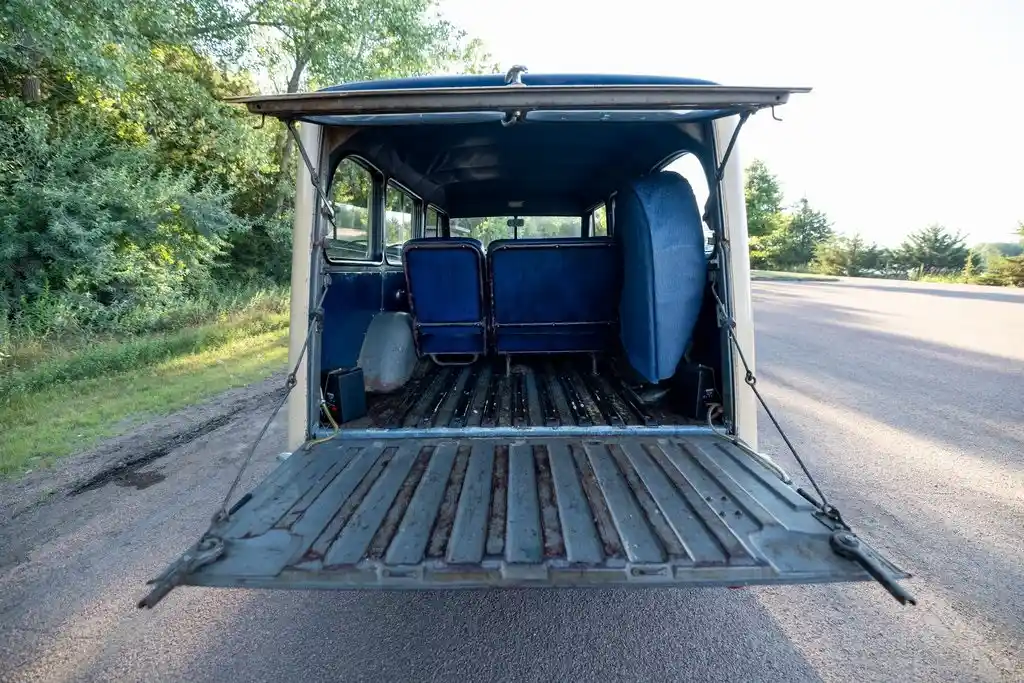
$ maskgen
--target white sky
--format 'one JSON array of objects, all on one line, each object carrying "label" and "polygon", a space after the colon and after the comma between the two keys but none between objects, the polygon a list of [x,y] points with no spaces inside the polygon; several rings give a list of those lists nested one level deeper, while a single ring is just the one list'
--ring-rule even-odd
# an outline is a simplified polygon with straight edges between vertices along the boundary
[{"label": "white sky", "polygon": [[534,72],[596,72],[664,74],[704,78],[732,85],[813,86],[813,93],[795,96],[777,112],[785,122],[776,124],[767,111],[754,116],[740,135],[740,150],[744,163],[760,156],[779,177],[789,203],[805,194],[816,207],[827,212],[840,232],[858,232],[882,244],[896,244],[908,233],[934,221],[970,234],[970,241],[1015,241],[1016,221],[1024,219],[1024,65],[1024,0],[864,0],[854,3],[794,0],[628,0],[603,4],[597,0],[441,0],[445,15],[473,36],[481,38],[503,68],[519,62]]}]

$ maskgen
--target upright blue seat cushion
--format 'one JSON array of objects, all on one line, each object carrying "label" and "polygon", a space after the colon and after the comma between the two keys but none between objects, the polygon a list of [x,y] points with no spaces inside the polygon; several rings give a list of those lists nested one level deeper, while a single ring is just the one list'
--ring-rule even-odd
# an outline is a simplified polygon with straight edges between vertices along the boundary
[{"label": "upright blue seat cushion", "polygon": [[486,313],[484,303],[484,258],[481,244],[475,240],[463,238],[422,238],[408,241],[403,248],[403,260],[415,333],[420,352],[426,354],[463,354],[484,353],[486,349]]},{"label": "upright blue seat cushion", "polygon": [[630,364],[648,382],[657,382],[673,375],[690,341],[702,303],[706,280],[707,263],[701,217],[692,189],[686,180],[676,173],[665,171],[632,182],[617,193],[615,201],[614,231],[622,252],[624,276],[620,305],[620,337]]}]

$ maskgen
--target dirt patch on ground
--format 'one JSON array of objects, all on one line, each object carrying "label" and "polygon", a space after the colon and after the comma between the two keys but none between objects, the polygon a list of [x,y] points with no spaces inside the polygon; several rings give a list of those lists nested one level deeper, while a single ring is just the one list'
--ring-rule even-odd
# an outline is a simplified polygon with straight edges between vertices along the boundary
[{"label": "dirt patch on ground", "polygon": [[140,476],[139,470],[186,444],[219,428],[247,413],[264,408],[268,403],[283,394],[284,373],[278,373],[260,383],[232,390],[167,416],[153,419],[119,436],[110,439],[89,450],[62,459],[52,468],[33,472],[15,481],[0,482],[0,527],[4,527],[20,515],[58,496],[74,495],[111,483],[121,486],[141,488],[155,483],[145,476]]}]

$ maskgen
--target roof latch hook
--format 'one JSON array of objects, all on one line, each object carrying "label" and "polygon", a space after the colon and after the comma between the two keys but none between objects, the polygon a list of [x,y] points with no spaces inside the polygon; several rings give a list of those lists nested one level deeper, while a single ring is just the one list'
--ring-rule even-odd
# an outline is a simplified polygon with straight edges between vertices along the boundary
[{"label": "roof latch hook", "polygon": [[513,110],[505,113],[504,117],[501,121],[501,125],[504,127],[512,126],[523,121],[524,117],[523,111],[519,110]]},{"label": "roof latch hook", "polygon": [[782,122],[783,120],[779,117],[776,115],[775,108],[773,105],[771,108],[771,113],[772,117],[775,121]]},{"label": "roof latch hook", "polygon": [[261,117],[260,123],[252,128],[255,130],[259,130],[263,128],[265,124],[266,115],[264,113]]},{"label": "roof latch hook", "polygon": [[529,72],[526,66],[520,65],[513,65],[506,74],[504,81],[506,85],[524,85],[522,81],[522,75]]}]

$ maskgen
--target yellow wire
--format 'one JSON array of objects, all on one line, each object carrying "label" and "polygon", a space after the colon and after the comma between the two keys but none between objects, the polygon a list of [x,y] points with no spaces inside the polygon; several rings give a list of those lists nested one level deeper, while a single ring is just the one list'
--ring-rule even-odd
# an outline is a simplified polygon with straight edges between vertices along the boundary
[{"label": "yellow wire", "polygon": [[312,440],[306,443],[305,449],[307,450],[313,446],[319,444],[329,441],[335,437],[340,433],[340,428],[339,426],[331,414],[321,391],[321,398],[320,407],[321,411],[326,417],[328,421],[331,425],[334,431],[330,436]]}]

